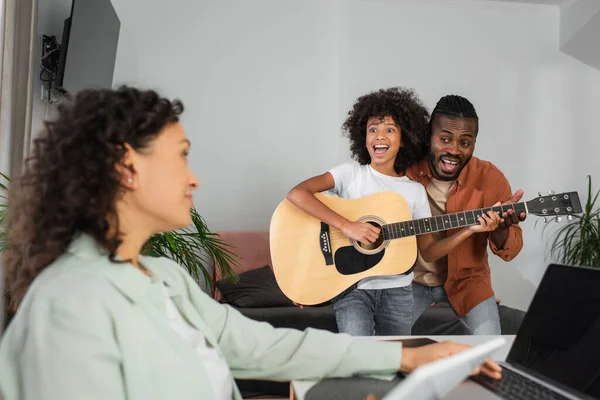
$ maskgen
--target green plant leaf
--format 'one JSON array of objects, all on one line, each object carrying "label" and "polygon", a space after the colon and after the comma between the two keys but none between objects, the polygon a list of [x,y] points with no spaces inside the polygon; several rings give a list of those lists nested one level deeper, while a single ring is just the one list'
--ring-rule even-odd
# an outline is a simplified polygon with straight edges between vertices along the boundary
[{"label": "green plant leaf", "polygon": [[237,276],[234,269],[237,263],[237,257],[233,252],[230,245],[224,242],[217,234],[210,231],[205,221],[194,207],[191,211],[192,222],[191,226],[174,232],[167,232],[153,235],[144,246],[142,253],[151,256],[168,257],[184,267],[194,279],[199,282],[203,278],[210,291],[213,284],[212,278],[207,266],[214,261],[213,267],[219,269],[220,276],[224,279],[237,281]]},{"label": "green plant leaf", "polygon": [[594,267],[600,268],[600,210],[596,208],[596,204],[600,191],[593,193],[591,176],[588,175],[588,196],[582,215],[574,215],[574,220],[558,229],[553,235],[550,247],[550,254],[553,259],[559,262],[566,264]]}]

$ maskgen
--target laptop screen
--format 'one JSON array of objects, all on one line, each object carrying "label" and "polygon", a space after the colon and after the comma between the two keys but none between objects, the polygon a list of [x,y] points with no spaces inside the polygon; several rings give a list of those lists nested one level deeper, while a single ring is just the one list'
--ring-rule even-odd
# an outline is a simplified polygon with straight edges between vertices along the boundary
[{"label": "laptop screen", "polygon": [[543,277],[519,330],[507,359],[509,363],[524,367],[536,375],[546,377],[572,389],[600,399],[600,269],[583,268],[551,264]]}]

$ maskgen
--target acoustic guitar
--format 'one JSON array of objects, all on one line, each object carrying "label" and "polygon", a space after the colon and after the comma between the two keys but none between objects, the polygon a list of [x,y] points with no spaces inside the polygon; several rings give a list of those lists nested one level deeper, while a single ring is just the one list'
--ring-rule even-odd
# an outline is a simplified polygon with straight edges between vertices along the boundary
[{"label": "acoustic guitar", "polygon": [[518,213],[532,214],[546,218],[555,217],[558,222],[563,214],[571,221],[573,214],[582,213],[578,192],[556,194],[551,191],[549,195],[536,198],[530,201],[501,206],[484,208],[413,220],[406,200],[395,192],[385,191],[358,199],[348,200],[321,193],[315,195],[318,199],[337,213],[352,221],[369,223],[382,229],[379,238],[375,243],[366,245],[349,238],[340,231],[303,212],[286,199],[279,204],[272,217],[270,225],[270,247],[273,269],[278,285],[286,296],[297,303],[305,305],[319,304],[331,299],[362,279],[375,276],[394,275],[405,273],[413,267],[417,257],[417,247],[416,236],[438,231],[443,231],[478,224],[477,217],[492,210],[501,214],[511,209]]}]

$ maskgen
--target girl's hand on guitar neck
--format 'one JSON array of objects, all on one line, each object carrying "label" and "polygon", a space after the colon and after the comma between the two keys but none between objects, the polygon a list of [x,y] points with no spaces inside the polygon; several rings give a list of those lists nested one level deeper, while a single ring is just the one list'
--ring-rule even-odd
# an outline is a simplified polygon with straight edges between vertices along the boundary
[{"label": "girl's hand on guitar neck", "polygon": [[342,233],[348,237],[358,241],[364,244],[370,244],[376,241],[379,237],[380,233],[380,229],[368,223],[363,223],[348,221],[349,222],[342,227]]},{"label": "girl's hand on guitar neck", "polygon": [[503,220],[499,214],[495,212],[490,210],[487,214],[483,214],[478,218],[479,224],[477,225],[473,225],[468,228],[472,233],[486,232],[490,232],[496,230]]}]

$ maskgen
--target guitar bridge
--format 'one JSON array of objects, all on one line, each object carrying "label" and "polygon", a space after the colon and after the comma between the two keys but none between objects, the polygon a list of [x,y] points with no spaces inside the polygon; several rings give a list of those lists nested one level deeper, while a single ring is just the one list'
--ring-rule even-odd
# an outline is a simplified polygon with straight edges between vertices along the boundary
[{"label": "guitar bridge", "polygon": [[321,229],[319,237],[320,244],[320,248],[324,257],[326,265],[332,265],[334,264],[332,255],[330,238],[329,233],[329,225],[321,221]]}]

